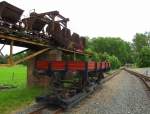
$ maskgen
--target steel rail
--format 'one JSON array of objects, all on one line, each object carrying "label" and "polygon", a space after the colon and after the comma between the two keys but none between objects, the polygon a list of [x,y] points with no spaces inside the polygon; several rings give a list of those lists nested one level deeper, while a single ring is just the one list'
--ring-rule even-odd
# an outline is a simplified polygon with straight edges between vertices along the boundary
[{"label": "steel rail", "polygon": [[136,76],[143,81],[143,82],[150,91],[150,77],[144,75],[134,71],[130,70],[126,68],[123,69],[131,74]]},{"label": "steel rail", "polygon": [[[44,110],[48,109],[48,107],[46,106],[41,106],[41,107],[34,110],[26,114],[44,114]],[[62,108],[55,108],[57,109],[50,111],[52,110],[48,110],[46,114],[48,113],[49,114],[59,114],[63,112],[65,110]]]},{"label": "steel rail", "polygon": [[[60,108],[56,107],[57,108],[52,110],[48,109],[51,107],[49,106],[48,106],[45,104],[41,105],[36,104],[32,105],[28,108],[21,112],[15,114],[45,114],[42,112],[45,112],[43,111],[47,109],[47,113],[50,114],[59,114],[64,112],[64,109],[59,107]],[[96,89],[98,89],[101,85],[102,84],[108,81],[114,77],[119,74],[122,69],[120,69],[107,76],[102,80],[100,85],[95,88]]]}]

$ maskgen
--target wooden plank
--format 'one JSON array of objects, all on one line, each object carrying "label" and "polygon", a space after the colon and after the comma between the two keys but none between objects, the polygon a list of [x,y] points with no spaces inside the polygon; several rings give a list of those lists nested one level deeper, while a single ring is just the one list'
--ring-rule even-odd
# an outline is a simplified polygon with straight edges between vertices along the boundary
[{"label": "wooden plank", "polygon": [[11,41],[10,49],[9,62],[11,64],[13,64],[14,63],[13,58],[13,47],[14,41]]}]

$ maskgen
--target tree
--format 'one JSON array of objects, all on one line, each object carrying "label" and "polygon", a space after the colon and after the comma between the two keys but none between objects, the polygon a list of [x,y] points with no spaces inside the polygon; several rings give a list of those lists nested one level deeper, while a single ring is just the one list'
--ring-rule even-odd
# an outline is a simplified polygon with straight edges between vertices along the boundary
[{"label": "tree", "polygon": [[126,42],[119,38],[105,37],[98,37],[96,38],[90,39],[88,45],[89,43],[89,48],[91,48],[91,50],[98,53],[99,55],[99,53],[103,53],[107,52],[110,55],[114,55],[120,60],[122,64],[125,64],[127,62],[132,62],[131,56],[132,54],[131,55],[132,50],[131,52],[131,47],[130,43]]},{"label": "tree", "polygon": [[134,36],[133,42],[135,49],[135,51],[139,53],[144,46],[149,46],[150,40],[150,33],[146,32],[147,33],[142,34],[144,33],[136,33],[135,38]]},{"label": "tree", "polygon": [[139,67],[150,67],[150,47],[146,46],[142,48],[139,54],[138,63]]}]

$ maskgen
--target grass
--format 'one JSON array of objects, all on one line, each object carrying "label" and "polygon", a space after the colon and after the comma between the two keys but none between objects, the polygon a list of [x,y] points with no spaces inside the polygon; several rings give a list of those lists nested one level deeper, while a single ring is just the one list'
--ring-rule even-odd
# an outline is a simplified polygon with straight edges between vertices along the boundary
[{"label": "grass", "polygon": [[27,88],[26,85],[26,75],[27,75],[26,71],[26,67],[21,65],[17,65],[19,66],[9,67],[0,67],[0,84],[3,85],[3,84],[8,85],[12,85],[17,87],[18,88],[7,90],[1,90],[0,93],[0,114],[9,114],[16,109],[29,104],[33,101],[35,96],[37,96],[42,93],[41,92],[42,89],[40,88]]},{"label": "grass", "polygon": [[21,87],[22,89],[23,85],[25,88],[27,75],[26,71],[27,73],[27,68],[25,66],[21,65],[16,65],[18,66],[10,67],[0,67],[0,84],[7,84],[16,86],[20,88]]}]

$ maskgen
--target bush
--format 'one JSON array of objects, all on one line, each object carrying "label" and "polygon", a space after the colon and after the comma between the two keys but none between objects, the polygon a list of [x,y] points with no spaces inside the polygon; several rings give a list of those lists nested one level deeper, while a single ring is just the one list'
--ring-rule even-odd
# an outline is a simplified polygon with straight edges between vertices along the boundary
[{"label": "bush", "polygon": [[117,57],[113,55],[114,56],[108,56],[107,60],[111,63],[111,69],[116,69],[120,67],[121,65],[121,63]]},{"label": "bush", "polygon": [[[90,57],[87,55],[82,55],[76,54],[75,57],[76,55],[76,60],[87,61],[91,61],[89,60],[98,62],[103,61],[107,61],[111,63],[111,67],[112,69],[116,69],[120,67],[121,65],[121,63],[117,57],[113,55],[113,56],[108,55],[105,51],[105,53],[99,53],[99,54],[95,52],[92,52],[89,48],[88,52],[89,51],[93,53],[91,57]],[[63,56],[63,60],[73,60],[73,56],[75,55],[71,54],[73,55],[65,55]]]},{"label": "bush", "polygon": [[101,56],[95,52],[95,54],[94,52],[91,58],[92,61],[96,61],[97,62],[101,61]]},{"label": "bush", "polygon": [[120,67],[121,66],[121,62],[120,61],[117,57],[113,55],[114,56],[110,56],[108,53],[104,52],[106,53],[101,54],[103,53],[100,54],[94,53],[93,57],[92,55],[92,60],[95,61],[107,61],[111,63],[111,67],[112,69],[116,69]]}]

